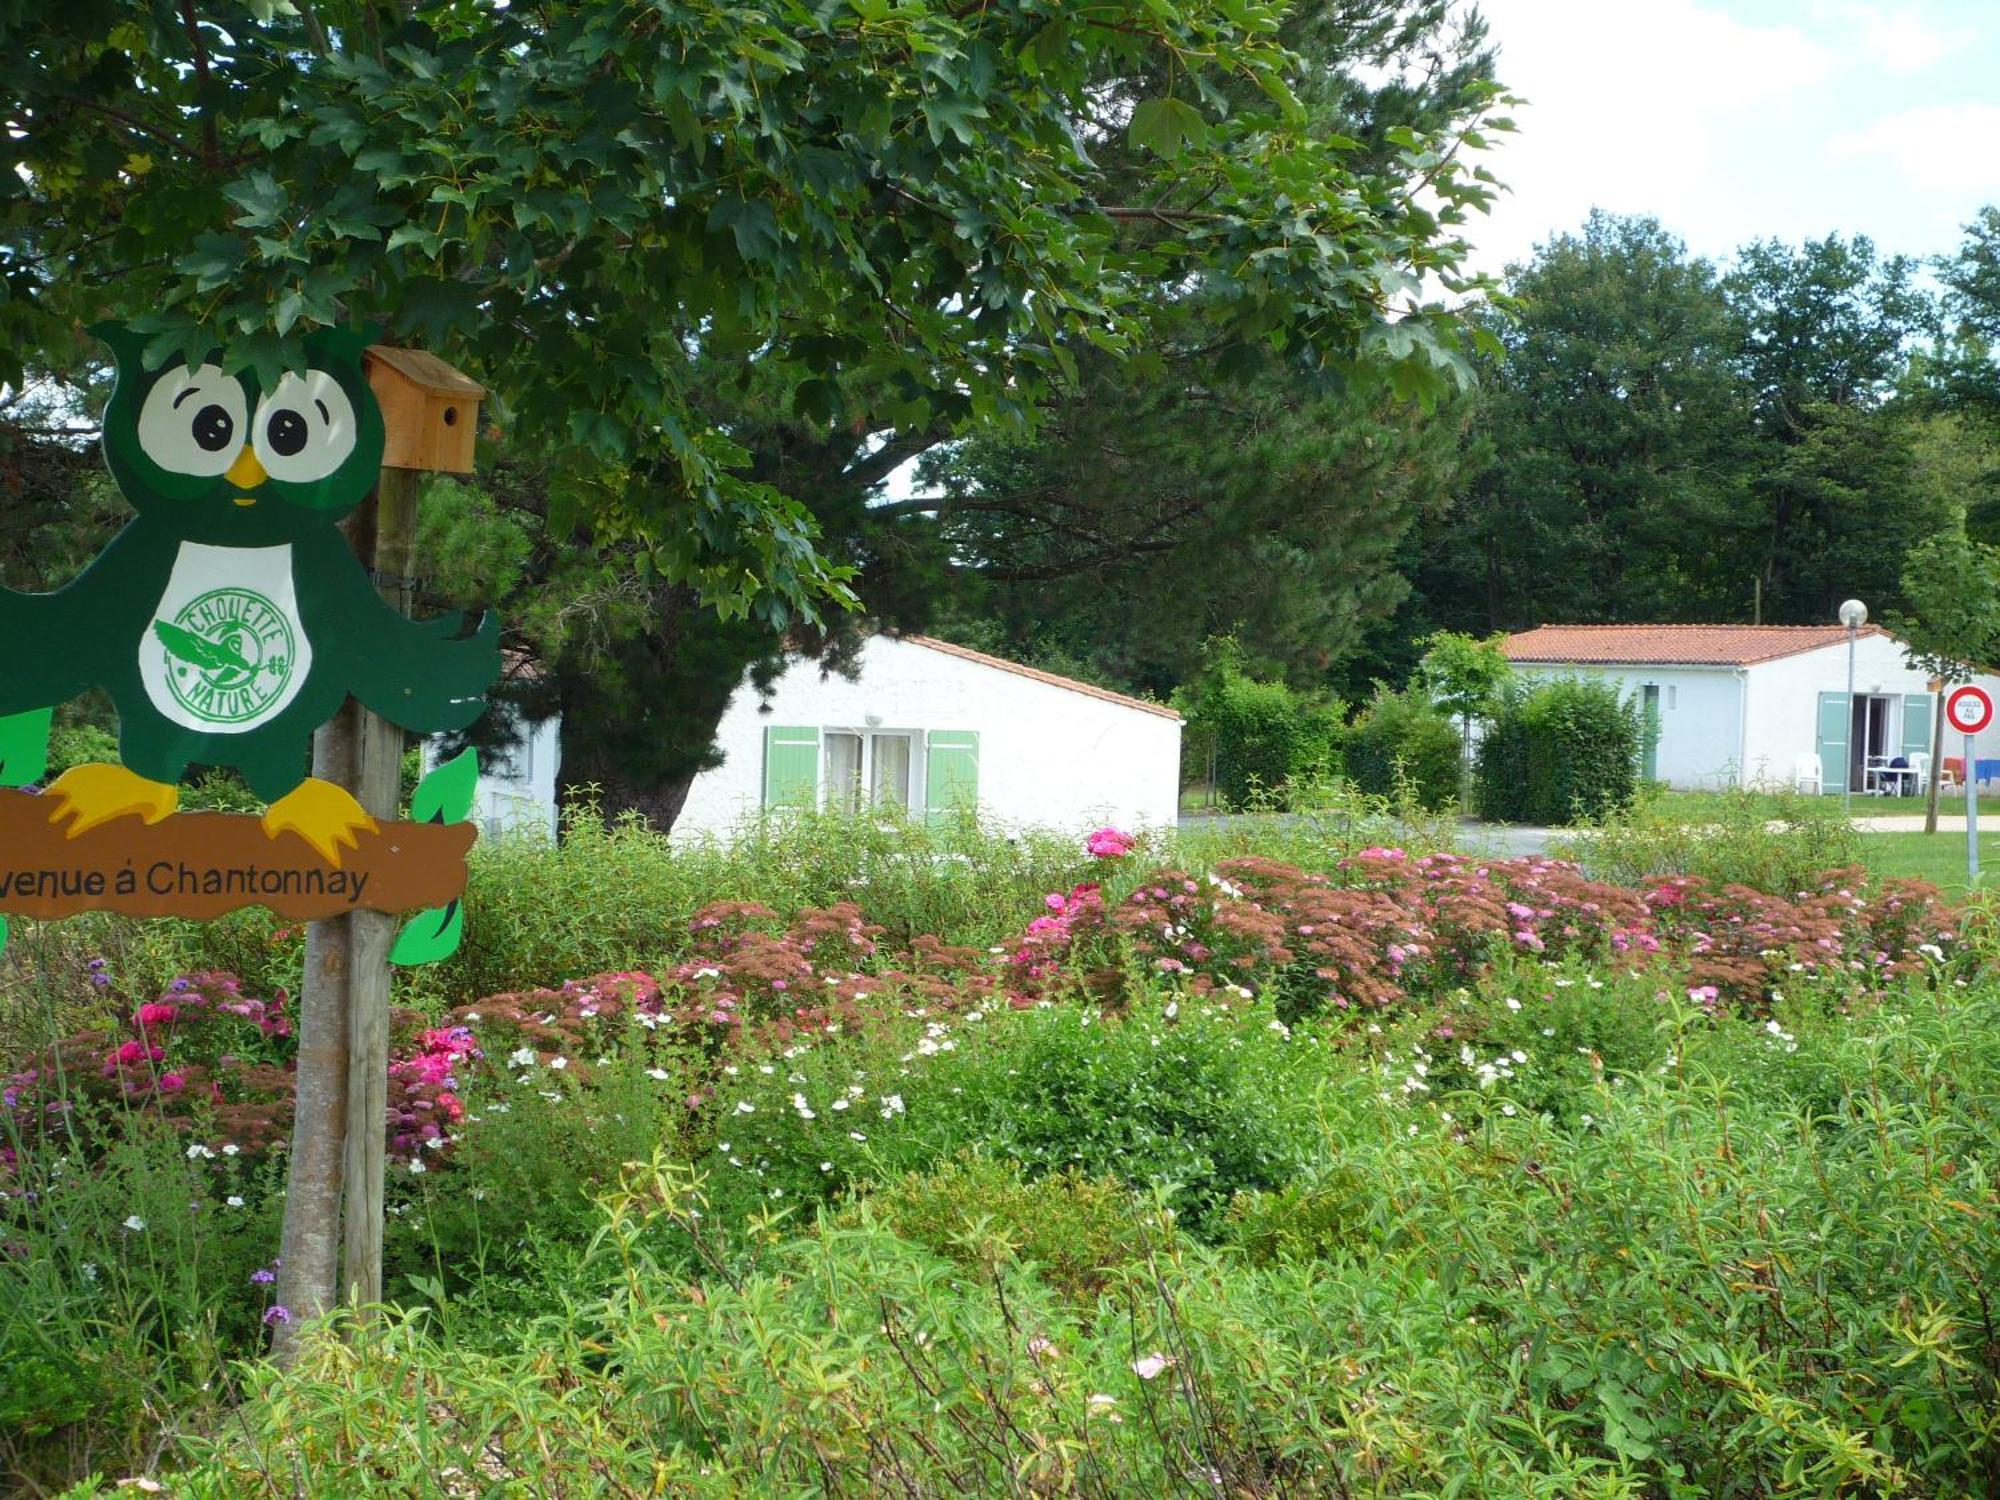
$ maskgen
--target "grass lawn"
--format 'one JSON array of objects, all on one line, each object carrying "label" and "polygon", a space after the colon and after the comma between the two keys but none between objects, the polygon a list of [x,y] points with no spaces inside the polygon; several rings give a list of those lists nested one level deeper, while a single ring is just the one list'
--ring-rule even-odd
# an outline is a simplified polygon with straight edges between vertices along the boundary
[{"label": "grass lawn", "polygon": [[[1963,831],[1927,833],[1869,833],[1862,836],[1863,857],[1870,870],[1882,876],[1912,876],[1930,881],[1948,894],[1961,895],[1968,887],[1965,837]],[[1980,841],[1981,886],[1991,886],[2000,875],[2000,832],[1981,832]]]},{"label": "grass lawn", "polygon": [[[1739,805],[1744,794],[1739,792],[1724,793],[1693,791],[1670,791],[1657,796],[1651,805],[1655,811],[1676,821],[1705,821],[1717,817],[1726,807]],[[1857,796],[1851,802],[1852,815],[1858,818],[1899,815],[1922,814],[1926,811],[1926,798],[1918,796]],[[1940,816],[1962,816],[1964,811],[1963,796],[1945,795],[1939,799]],[[1769,800],[1772,817],[1781,817],[1790,794],[1750,794]],[[1838,808],[1840,801],[1837,795],[1815,800],[1830,808]]]}]

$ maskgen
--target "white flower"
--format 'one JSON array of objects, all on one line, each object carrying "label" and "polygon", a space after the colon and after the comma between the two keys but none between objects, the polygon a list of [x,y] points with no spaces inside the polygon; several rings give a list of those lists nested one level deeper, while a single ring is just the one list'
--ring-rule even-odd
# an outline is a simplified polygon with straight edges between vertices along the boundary
[{"label": "white flower", "polygon": [[904,1102],[899,1094],[892,1094],[882,1100],[880,1111],[881,1117],[886,1120],[897,1114],[901,1114],[905,1112]]},{"label": "white flower", "polygon": [[1501,1112],[1504,1116],[1511,1117],[1515,1116],[1516,1110],[1512,1104],[1503,1104]]},{"label": "white flower", "polygon": [[1114,1407],[1117,1403],[1115,1397],[1105,1393],[1094,1393],[1089,1396],[1087,1404],[1092,1408],[1103,1408]]},{"label": "white flower", "polygon": [[217,1153],[205,1144],[197,1142],[189,1146],[186,1151],[186,1156],[188,1160],[207,1159],[214,1159]]},{"label": "white flower", "polygon": [[844,1111],[850,1107],[850,1100],[844,1097],[834,1099],[831,1104],[831,1108],[836,1111]]},{"label": "white flower", "polygon": [[552,1058],[547,1066],[554,1070],[564,1070],[568,1065],[568,1059],[559,1055]]},{"label": "white flower", "polygon": [[80,1271],[85,1280],[95,1282],[98,1278],[99,1273],[98,1266],[91,1262],[85,1262],[80,1265]]},{"label": "white flower", "polygon": [[537,1055],[534,1049],[526,1047],[522,1047],[510,1054],[508,1060],[510,1065],[520,1067],[533,1067],[537,1061]]},{"label": "white flower", "polygon": [[428,1170],[421,1159],[412,1157],[408,1168],[410,1175],[422,1175]]},{"label": "white flower", "polygon": [[466,1012],[464,1018],[467,1023],[476,1022],[482,1019],[479,1013],[475,1011]]},{"label": "white flower", "polygon": [[1504,1004],[1511,1011],[1519,1011],[1521,1008],[1520,1002],[1515,997],[1505,997]]},{"label": "white flower", "polygon": [[747,1100],[739,1101],[735,1108],[735,1113],[744,1116],[755,1112],[755,1105]]},{"label": "white flower", "polygon": [[858,1131],[849,1131],[850,1138],[858,1142],[865,1142],[867,1139],[865,1133]]},{"label": "white flower", "polygon": [[233,1208],[242,1208],[245,1204],[245,1200],[239,1195],[230,1195],[225,1200],[226,1206]]},{"label": "white flower", "polygon": [[1151,1381],[1173,1364],[1172,1358],[1156,1353],[1149,1353],[1132,1363],[1131,1369],[1143,1380]]},{"label": "white flower", "polygon": [[241,1148],[234,1143],[225,1143],[221,1149],[222,1153],[225,1157],[233,1157],[239,1154]]},{"label": "white flower", "polygon": [[823,1172],[831,1172],[834,1164],[829,1161],[822,1161],[820,1164],[820,1170]]},{"label": "white flower", "polygon": [[146,1220],[135,1214],[126,1218],[123,1222],[126,1229],[133,1232],[144,1232],[146,1228]]}]

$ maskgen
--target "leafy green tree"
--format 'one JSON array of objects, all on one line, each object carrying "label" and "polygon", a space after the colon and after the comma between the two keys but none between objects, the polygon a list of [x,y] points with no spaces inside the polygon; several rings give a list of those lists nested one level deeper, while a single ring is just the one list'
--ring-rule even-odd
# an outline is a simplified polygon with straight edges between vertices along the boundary
[{"label": "leafy green tree", "polygon": [[[813,517],[792,495],[745,472],[750,456],[732,432],[705,416],[697,376],[712,361],[782,366],[794,409],[839,423],[858,380],[899,426],[1018,416],[1071,362],[1071,337],[1123,351],[1143,342],[1153,286],[1213,284],[1229,341],[1286,339],[1316,366],[1393,370],[1410,392],[1432,391],[1459,357],[1456,321],[1408,295],[1423,274],[1453,278],[1465,250],[1453,222],[1490,193],[1458,150],[1498,93],[1489,88],[1443,137],[1406,132],[1390,171],[1356,167],[1351,144],[1315,129],[1293,89],[1302,65],[1279,41],[1282,7],[1263,0],[1083,0],[1052,10],[1039,0],[948,7],[855,0],[657,7],[630,0],[563,0],[498,8],[480,0],[208,0],[144,7],[87,0],[0,16],[7,131],[0,133],[0,380],[73,358],[78,323],[124,314],[147,333],[149,359],[221,350],[225,367],[296,365],[312,327],[375,318],[486,379],[514,442],[544,462],[554,524],[588,523],[598,543],[634,542],[645,566],[727,614],[753,610],[773,628],[844,592],[844,574],[816,550]],[[1145,169],[1112,183],[1086,144],[1128,134]]]},{"label": "leafy green tree", "polygon": [[1514,314],[1496,325],[1502,352],[1493,360],[1484,416],[1493,459],[1466,487],[1451,524],[1425,559],[1418,580],[1436,626],[1481,632],[1548,621],[1730,618],[1747,602],[1751,581],[1740,559],[1755,554],[1760,533],[1750,502],[1753,401],[1735,362],[1742,338],[1713,269],[1652,220],[1594,213],[1579,233],[1557,236],[1506,279]]},{"label": "leafy green tree", "polygon": [[1479,639],[1463,633],[1442,631],[1433,633],[1421,643],[1425,649],[1414,679],[1440,710],[1459,720],[1463,753],[1462,774],[1468,781],[1461,789],[1462,801],[1469,803],[1472,760],[1472,730],[1475,721],[1491,716],[1514,674],[1504,648],[1502,635]]},{"label": "leafy green tree", "polygon": [[1963,240],[1955,254],[1939,258],[1935,267],[1946,288],[1944,307],[1946,323],[1937,353],[1935,380],[1941,391],[1952,404],[1987,421],[2000,420],[2000,207],[1987,205],[1965,227]]},{"label": "leafy green tree", "polygon": [[[2000,548],[1972,540],[1960,529],[1934,535],[1909,550],[1902,569],[1902,591],[1908,607],[1886,616],[1889,627],[1905,644],[1910,664],[1945,685],[1968,682],[1981,667],[2000,659]],[[1936,832],[1938,779],[1944,748],[1944,724],[1940,701],[1934,714],[1933,756],[1926,815],[1926,832]]]},{"label": "leafy green tree", "polygon": [[1869,239],[1829,237],[1794,248],[1774,241],[1753,244],[1740,251],[1722,287],[1743,327],[1741,365],[1752,389],[1759,446],[1751,478],[1757,513],[1768,529],[1759,570],[1766,616],[1780,620],[1825,619],[1844,596],[1893,600],[1899,585],[1896,559],[1949,519],[1935,492],[1920,483],[1911,416],[1894,401],[1912,340],[1935,322],[1931,301],[1915,285],[1916,264],[1904,257],[1879,258]]}]

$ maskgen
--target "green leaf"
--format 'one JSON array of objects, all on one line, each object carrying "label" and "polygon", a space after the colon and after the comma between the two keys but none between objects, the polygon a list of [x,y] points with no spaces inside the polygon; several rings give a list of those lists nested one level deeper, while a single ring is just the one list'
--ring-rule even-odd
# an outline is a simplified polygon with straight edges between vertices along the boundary
[{"label": "green leaf", "polygon": [[1194,107],[1181,100],[1166,98],[1142,101],[1134,110],[1128,128],[1128,140],[1134,147],[1152,150],[1163,158],[1175,158],[1187,145],[1204,143],[1208,135],[1208,123]]},{"label": "green leaf", "polygon": [[44,708],[0,717],[0,787],[20,787],[39,781],[46,772],[48,745],[53,709]]},{"label": "green leaf", "polygon": [[211,642],[183,628],[163,620],[155,620],[154,632],[174,658],[203,670],[234,670],[250,674],[254,666],[238,653],[219,643]]},{"label": "green leaf", "polygon": [[781,242],[775,215],[767,204],[736,198],[721,198],[713,205],[708,218],[708,228],[713,233],[727,228],[733,236],[739,255],[747,262],[767,261],[775,257]]},{"label": "green leaf", "polygon": [[478,759],[475,749],[468,748],[455,757],[438,765],[422,778],[412,794],[411,819],[418,822],[453,823],[465,821],[470,812],[478,779]]},{"label": "green leaf", "polygon": [[456,953],[462,939],[463,919],[462,904],[455,899],[447,908],[422,911],[406,923],[393,945],[389,960],[393,965],[409,967],[440,961]]}]

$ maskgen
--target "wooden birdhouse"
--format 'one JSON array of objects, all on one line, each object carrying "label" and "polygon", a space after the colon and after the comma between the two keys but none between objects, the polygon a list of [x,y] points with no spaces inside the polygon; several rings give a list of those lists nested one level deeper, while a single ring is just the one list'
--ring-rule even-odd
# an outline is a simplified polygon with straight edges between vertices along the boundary
[{"label": "wooden birdhouse", "polygon": [[385,428],[384,467],[462,474],[472,473],[479,404],[486,389],[437,357],[418,350],[371,344],[364,355],[367,375],[382,412]]}]

